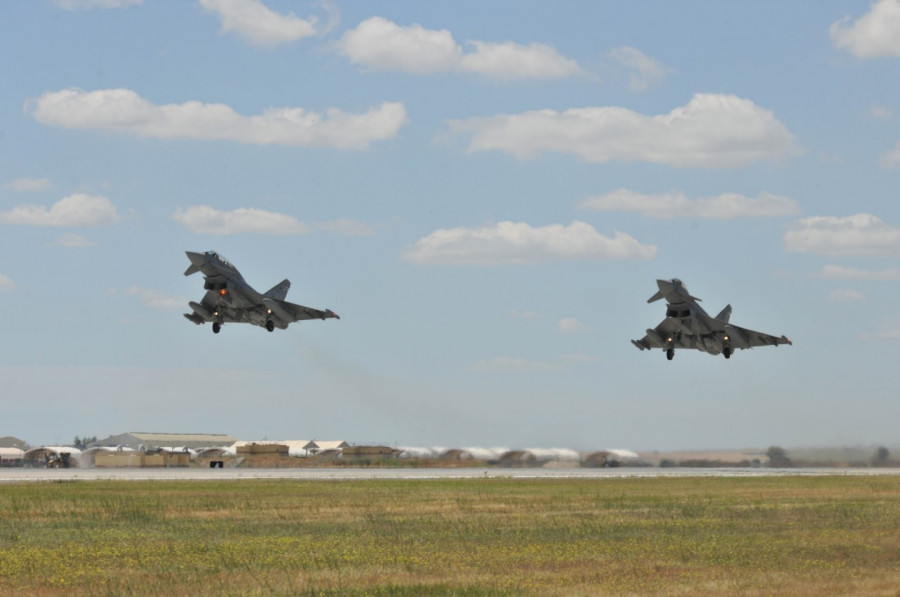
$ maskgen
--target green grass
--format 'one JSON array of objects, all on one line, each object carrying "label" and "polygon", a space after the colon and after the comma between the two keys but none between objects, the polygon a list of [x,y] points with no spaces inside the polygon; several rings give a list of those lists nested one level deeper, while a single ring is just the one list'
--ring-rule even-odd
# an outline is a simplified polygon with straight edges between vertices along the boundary
[{"label": "green grass", "polygon": [[80,482],[0,485],[0,595],[396,595],[773,595],[900,595],[900,477],[835,477],[546,480],[490,479],[406,481],[340,481]]}]

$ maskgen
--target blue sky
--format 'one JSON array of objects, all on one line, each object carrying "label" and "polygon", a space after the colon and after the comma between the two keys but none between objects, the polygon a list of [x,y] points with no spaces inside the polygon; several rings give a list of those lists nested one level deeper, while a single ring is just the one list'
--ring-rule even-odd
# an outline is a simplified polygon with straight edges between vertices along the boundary
[{"label": "blue sky", "polygon": [[[816,3],[522,2],[461,3],[252,0],[50,0],[2,4],[0,17],[0,303],[5,314],[0,349],[4,433],[43,444],[135,430],[229,433],[242,438],[330,439],[410,445],[663,449],[854,443],[895,445],[900,319],[896,310],[900,268],[900,0]],[[187,249],[224,254],[259,291],[290,277],[290,301],[339,313],[343,319],[300,323],[283,332],[229,324],[217,335],[180,317],[203,294],[199,276],[184,278]],[[740,351],[730,360],[685,350],[669,363],[661,351],[639,352],[629,343],[664,318],[663,306],[646,304],[658,278],[679,277],[713,314],[730,302],[736,324],[791,338],[795,346]]]}]

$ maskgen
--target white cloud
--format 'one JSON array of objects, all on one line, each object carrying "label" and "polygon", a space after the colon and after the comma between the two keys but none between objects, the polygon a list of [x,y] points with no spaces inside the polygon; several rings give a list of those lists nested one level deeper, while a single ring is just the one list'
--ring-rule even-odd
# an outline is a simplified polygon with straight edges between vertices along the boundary
[{"label": "white cloud", "polygon": [[479,361],[470,366],[470,371],[480,373],[518,373],[551,372],[561,370],[558,364],[540,361],[536,361],[523,358],[502,356],[491,359]]},{"label": "white cloud", "polygon": [[132,6],[142,4],[143,0],[54,0],[54,4],[60,8],[71,11],[78,10],[101,9],[126,8]]},{"label": "white cloud", "polygon": [[617,211],[636,212],[648,217],[660,219],[693,218],[722,220],[755,217],[779,217],[799,214],[801,210],[799,204],[793,199],[764,192],[755,198],[748,197],[734,193],[726,193],[712,197],[689,199],[683,192],[677,192],[658,194],[642,194],[623,188],[609,193],[591,197],[578,204],[579,209],[594,211]]},{"label": "white cloud", "polygon": [[829,301],[838,302],[856,302],[865,300],[867,298],[864,293],[850,289],[836,289],[829,293],[828,298]]},{"label": "white cloud", "polygon": [[900,141],[894,148],[886,152],[880,156],[879,161],[880,166],[886,169],[892,169],[900,167]]},{"label": "white cloud", "polygon": [[867,270],[836,265],[825,265],[817,272],[812,276],[817,278],[834,279],[866,280],[875,281],[900,281],[900,269]]},{"label": "white cloud", "polygon": [[468,152],[495,150],[505,151],[520,159],[534,159],[544,152],[572,153],[587,162],[604,163],[615,160],[628,162],[641,161],[685,167],[738,168],[762,160],[776,160],[798,153],[793,136],[771,111],[761,108],[749,100],[730,95],[714,94],[696,94],[688,104],[663,115],[646,116],[621,107],[597,107],[570,109],[562,112],[547,109],[516,114],[447,121],[451,134],[471,134]]},{"label": "white cloud", "polygon": [[886,107],[881,105],[877,105],[870,108],[869,114],[872,118],[880,120],[891,120],[894,116],[893,111]]},{"label": "white cloud", "polygon": [[178,208],[173,216],[183,227],[197,234],[217,235],[256,234],[278,236],[307,234],[311,231],[311,227],[290,215],[253,208],[240,208],[230,211],[222,211],[206,205],[196,205],[184,209]]},{"label": "white cloud", "polygon": [[791,225],[784,237],[785,250],[795,252],[831,255],[866,256],[888,256],[900,253],[900,229],[889,226],[875,216],[862,213],[843,218],[827,216],[812,217],[799,220]]},{"label": "white cloud", "polygon": [[591,329],[575,317],[565,317],[558,322],[558,333],[566,335],[573,335],[589,331]]},{"label": "white cloud", "polygon": [[853,22],[849,15],[831,25],[830,32],[832,42],[837,48],[845,49],[853,55],[860,58],[871,58],[887,56],[900,56],[900,0],[880,0],[872,5],[870,11]]},{"label": "white cloud", "polygon": [[862,334],[861,338],[865,340],[900,340],[900,329],[885,329],[877,332]]},{"label": "white cloud", "polygon": [[4,188],[15,191],[21,192],[40,191],[49,189],[52,186],[50,180],[45,178],[18,178],[3,186]]},{"label": "white cloud", "polygon": [[450,31],[427,29],[417,24],[404,27],[378,16],[363,21],[354,29],[347,31],[337,43],[338,52],[345,56],[353,63],[375,70],[392,70],[418,74],[427,74],[441,72],[470,72],[503,79],[544,78],[560,78],[577,74],[582,71],[576,62],[561,55],[552,46],[536,43],[525,45],[509,42],[471,41],[467,43],[475,49],[465,54],[463,48],[457,44]]},{"label": "white cloud", "polygon": [[590,225],[576,220],[567,226],[558,224],[541,227],[533,227],[525,223],[505,221],[495,225],[478,228],[439,229],[404,249],[400,257],[405,261],[420,265],[483,265],[487,266],[533,264],[554,261],[586,260],[595,261],[628,260],[648,260],[654,257],[658,248],[654,245],[643,245],[629,235],[616,231],[612,239],[601,235]]},{"label": "white cloud", "polygon": [[375,230],[366,223],[350,219],[341,218],[333,221],[316,223],[315,226],[320,229],[330,232],[347,236],[370,236],[375,234]]},{"label": "white cloud", "polygon": [[496,42],[472,41],[468,45],[474,46],[475,50],[463,56],[459,70],[481,74],[502,79],[514,79],[537,78],[543,79],[568,77],[580,73],[581,69],[576,62],[561,55],[551,46],[538,43],[523,45],[511,42]]},{"label": "white cloud", "polygon": [[318,20],[314,15],[306,19],[298,17],[292,13],[285,15],[274,12],[258,0],[199,0],[200,5],[207,11],[216,14],[222,22],[222,33],[234,33],[255,45],[264,46],[274,46],[278,44],[296,41],[317,34]]},{"label": "white cloud", "polygon": [[16,285],[11,278],[5,275],[0,274],[0,293],[11,292],[16,289]]},{"label": "white cloud", "polygon": [[7,212],[0,212],[0,221],[10,224],[56,227],[85,227],[108,226],[119,224],[123,220],[118,214],[115,205],[106,197],[77,193],[66,197],[53,204],[49,209],[45,205],[26,204],[20,205]]},{"label": "white cloud", "polygon": [[352,150],[367,149],[372,142],[395,137],[407,119],[404,104],[387,102],[360,114],[345,113],[335,108],[328,109],[325,115],[295,107],[268,108],[259,115],[247,117],[239,114],[226,104],[211,104],[194,101],[178,104],[155,105],[129,89],[110,89],[88,92],[77,89],[67,89],[55,92],[48,92],[26,104],[26,108],[36,120],[44,124],[70,129],[99,130],[162,139],[186,139],[223,140],[260,145],[313,146]]},{"label": "white cloud", "polygon": [[54,245],[69,248],[87,248],[96,245],[96,243],[81,235],[72,233],[68,233],[61,236],[55,241]]},{"label": "white cloud", "polygon": [[151,308],[161,310],[171,311],[183,309],[187,304],[189,300],[173,296],[157,290],[149,289],[133,285],[123,290],[123,294],[127,296],[133,296],[138,297],[143,304]]},{"label": "white cloud", "polygon": [[633,71],[629,78],[628,86],[633,91],[642,92],[659,86],[671,71],[666,66],[635,48],[628,46],[623,46],[612,50],[607,55],[612,59]]}]

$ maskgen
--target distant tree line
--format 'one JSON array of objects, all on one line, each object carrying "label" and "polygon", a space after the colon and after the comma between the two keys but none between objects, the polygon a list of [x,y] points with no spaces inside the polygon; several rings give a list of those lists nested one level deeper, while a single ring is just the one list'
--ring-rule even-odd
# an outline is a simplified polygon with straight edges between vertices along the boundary
[{"label": "distant tree line", "polygon": [[74,438],[72,446],[80,450],[85,450],[89,445],[98,441],[97,436],[86,437],[80,437],[76,435]]}]

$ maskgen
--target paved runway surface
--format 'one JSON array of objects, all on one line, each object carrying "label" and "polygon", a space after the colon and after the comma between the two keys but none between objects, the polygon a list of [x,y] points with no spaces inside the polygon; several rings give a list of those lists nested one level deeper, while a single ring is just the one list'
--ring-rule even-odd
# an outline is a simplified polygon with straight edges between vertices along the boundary
[{"label": "paved runway surface", "polygon": [[455,468],[448,469],[432,468],[419,469],[411,468],[384,469],[374,468],[309,468],[263,469],[230,468],[220,469],[196,468],[41,469],[21,468],[0,468],[0,483],[19,482],[34,482],[114,480],[172,480],[179,481],[269,479],[318,480],[408,479],[412,480],[445,479],[506,478],[533,479],[575,479],[650,478],[679,477],[749,477],[842,475],[865,476],[900,475],[900,468],[887,468],[756,469],[748,468],[727,469],[680,468],[605,468],[597,469],[575,468]]}]

